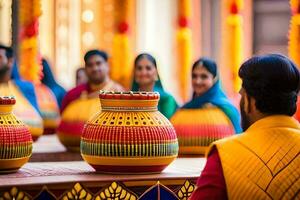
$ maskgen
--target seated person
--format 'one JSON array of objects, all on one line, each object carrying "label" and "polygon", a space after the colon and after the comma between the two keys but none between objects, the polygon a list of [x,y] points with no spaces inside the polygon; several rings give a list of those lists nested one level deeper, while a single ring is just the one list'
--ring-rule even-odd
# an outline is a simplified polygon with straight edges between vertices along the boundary
[{"label": "seated person", "polygon": [[197,60],[192,67],[192,78],[193,96],[192,100],[179,109],[171,119],[171,123],[173,124],[177,134],[179,143],[179,154],[204,154],[208,147],[213,141],[241,132],[240,123],[240,116],[237,109],[233,106],[221,89],[219,77],[216,63],[212,60],[206,58],[202,58]]},{"label": "seated person", "polygon": [[156,62],[155,58],[149,54],[145,53],[144,53],[137,56],[134,63],[134,80],[132,86],[132,91],[142,91],[151,92],[156,91],[154,92],[159,92],[160,96],[160,99],[158,105],[158,109],[163,115],[169,119],[175,112],[178,106],[174,98],[164,90],[158,74]]},{"label": "seated person", "polygon": [[[43,121],[40,115],[35,92],[34,87],[30,82],[25,81],[21,80],[18,74],[17,70],[17,66],[14,61],[12,48],[0,44],[0,90],[1,96],[14,96],[16,99],[16,104],[13,111],[15,115],[27,125],[28,125],[30,132],[34,141],[43,133]],[[14,71],[15,76],[13,78],[12,73]]]},{"label": "seated person", "polygon": [[244,133],[214,142],[211,146],[209,151],[206,165],[197,183],[197,189],[192,195],[191,200],[207,199],[299,199],[300,195],[300,124],[292,117],[296,110],[297,95],[300,87],[300,74],[296,66],[287,57],[275,54],[254,57],[243,63],[239,71],[239,75],[242,80],[242,86],[240,93],[242,97],[240,103],[242,119],[242,126]]},{"label": "seated person", "polygon": [[91,50],[86,53],[84,57],[85,65],[85,71],[88,78],[88,82],[84,84],[77,86],[69,91],[65,96],[62,102],[61,113],[62,111],[62,120],[58,128],[58,135],[61,142],[70,150],[79,151],[80,143],[81,133],[83,129],[85,122],[97,112],[100,108],[99,93],[100,90],[113,91],[123,91],[123,87],[110,79],[109,76],[108,56],[105,52],[97,50]]},{"label": "seated person", "polygon": [[83,67],[81,67],[77,69],[76,72],[76,86],[86,83],[87,83],[87,79],[85,71],[85,68]]},{"label": "seated person", "polygon": [[65,95],[66,92],[64,88],[57,83],[55,79],[51,70],[51,69],[50,65],[49,65],[47,60],[43,58],[42,60],[43,70],[43,74],[42,83],[49,87],[55,96],[59,107],[61,107],[62,100]]}]

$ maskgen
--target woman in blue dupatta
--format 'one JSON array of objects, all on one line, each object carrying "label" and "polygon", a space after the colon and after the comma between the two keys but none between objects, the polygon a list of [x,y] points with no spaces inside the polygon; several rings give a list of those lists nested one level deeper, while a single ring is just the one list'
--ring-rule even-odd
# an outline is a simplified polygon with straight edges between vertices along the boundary
[{"label": "woman in blue dupatta", "polygon": [[149,54],[146,53],[140,54],[136,57],[134,64],[134,78],[131,91],[144,91],[149,92],[154,91],[159,93],[160,95],[160,99],[158,105],[158,109],[165,117],[169,119],[175,112],[178,106],[174,98],[164,90],[158,74],[156,61],[154,57]]},{"label": "woman in blue dupatta", "polygon": [[206,58],[201,58],[194,63],[192,69],[192,76],[193,96],[192,100],[185,104],[182,108],[178,110],[172,118],[171,121],[175,127],[178,138],[180,147],[179,152],[181,154],[204,154],[210,144],[214,141],[241,132],[242,130],[240,126],[240,116],[238,111],[231,103],[222,90],[217,70],[217,66],[215,62]]},{"label": "woman in blue dupatta", "polygon": [[62,100],[66,93],[66,90],[56,82],[56,81],[51,70],[51,68],[47,60],[43,58],[42,61],[43,71],[43,75],[44,75],[42,79],[42,83],[49,87],[55,96],[59,107],[61,107]]}]

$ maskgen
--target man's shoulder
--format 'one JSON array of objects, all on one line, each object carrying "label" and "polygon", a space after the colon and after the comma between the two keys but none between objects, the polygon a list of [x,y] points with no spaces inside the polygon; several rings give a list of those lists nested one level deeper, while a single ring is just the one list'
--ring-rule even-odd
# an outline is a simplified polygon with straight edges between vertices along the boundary
[{"label": "man's shoulder", "polygon": [[214,148],[219,149],[220,147],[224,147],[225,146],[230,145],[236,141],[243,137],[244,133],[239,133],[241,134],[238,134],[228,137],[218,140],[210,144],[209,148],[206,154],[208,156]]}]

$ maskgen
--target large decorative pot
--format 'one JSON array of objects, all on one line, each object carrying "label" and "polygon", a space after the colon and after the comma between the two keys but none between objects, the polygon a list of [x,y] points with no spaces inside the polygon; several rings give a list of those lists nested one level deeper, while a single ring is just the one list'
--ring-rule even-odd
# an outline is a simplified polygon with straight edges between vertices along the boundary
[{"label": "large decorative pot", "polygon": [[234,128],[231,123],[230,120],[223,111],[216,107],[210,106],[205,107],[197,109],[179,109],[170,120],[174,127],[176,131],[178,137],[179,147],[179,155],[204,155],[210,144],[216,140],[233,135],[235,132]]},{"label": "large decorative pot", "polygon": [[27,162],[28,162],[32,152],[32,138],[28,128],[23,122],[16,118],[12,112],[13,106],[16,102],[15,98],[9,97],[0,97],[0,173],[4,173],[13,172],[17,170]]},{"label": "large decorative pot", "polygon": [[91,165],[96,171],[118,173],[155,173],[160,172],[172,162],[177,157],[178,151],[178,144],[176,134],[172,125],[157,109],[159,97],[159,93],[151,92],[146,93],[140,92],[126,92],[122,93],[106,92],[100,92],[100,99],[102,111],[89,120],[86,124],[83,131],[81,141],[81,152],[83,159]]},{"label": "large decorative pot", "polygon": [[90,98],[82,97],[70,103],[62,113],[62,119],[58,127],[57,132],[58,137],[61,143],[70,151],[79,152],[80,150],[80,146],[81,136],[85,123],[92,117],[100,110],[100,103],[98,97]]}]

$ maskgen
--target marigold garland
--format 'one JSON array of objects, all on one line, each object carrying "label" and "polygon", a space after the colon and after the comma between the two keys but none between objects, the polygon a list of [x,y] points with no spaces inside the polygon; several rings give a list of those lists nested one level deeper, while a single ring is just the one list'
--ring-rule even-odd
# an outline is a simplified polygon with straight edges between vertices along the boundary
[{"label": "marigold garland", "polygon": [[38,19],[42,13],[41,8],[41,4],[40,0],[23,0],[18,2],[20,7],[19,9],[20,31],[20,73],[23,78],[27,80],[31,81],[35,83],[39,83],[42,76],[41,58],[39,54],[38,37]]},{"label": "marigold garland", "polygon": [[228,43],[226,44],[230,44],[226,47],[228,49],[227,54],[229,59],[228,60],[229,67],[231,68],[233,82],[234,92],[238,92],[241,86],[241,81],[238,75],[238,71],[243,59],[243,42],[242,44],[243,38],[243,20],[242,16],[240,12],[243,6],[243,0],[230,0],[232,1],[228,1],[228,4],[229,14],[226,20],[226,25],[228,33]]}]

